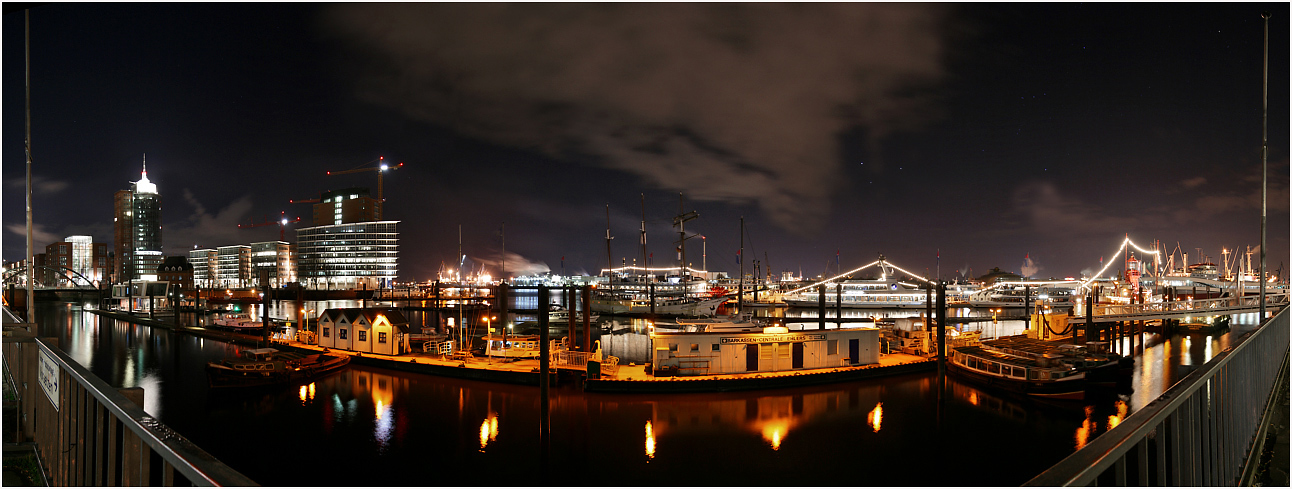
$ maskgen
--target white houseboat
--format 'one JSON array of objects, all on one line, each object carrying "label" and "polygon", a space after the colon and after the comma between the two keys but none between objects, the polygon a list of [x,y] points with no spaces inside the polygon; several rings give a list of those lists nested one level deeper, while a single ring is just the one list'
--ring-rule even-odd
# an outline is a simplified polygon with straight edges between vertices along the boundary
[{"label": "white houseboat", "polygon": [[818,330],[791,331],[784,327],[770,326],[753,331],[724,331],[722,327],[715,331],[691,332],[652,332],[650,336],[654,352],[650,368],[654,375],[701,376],[709,375],[818,369],[879,363],[879,330],[875,328],[849,328]]}]

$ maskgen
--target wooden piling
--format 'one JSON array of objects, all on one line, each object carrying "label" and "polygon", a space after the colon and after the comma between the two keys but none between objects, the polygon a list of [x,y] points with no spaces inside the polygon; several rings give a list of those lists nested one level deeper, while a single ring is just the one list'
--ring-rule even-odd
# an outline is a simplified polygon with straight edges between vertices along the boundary
[{"label": "wooden piling", "polygon": [[582,348],[584,352],[591,352],[591,330],[590,326],[591,322],[590,318],[591,314],[590,308],[591,304],[591,287],[586,285],[582,288],[583,316],[583,341]]},{"label": "wooden piling", "polygon": [[818,308],[819,324],[819,329],[824,330],[825,328],[825,312],[826,308],[825,303],[825,284],[823,283],[818,286],[819,294]]}]

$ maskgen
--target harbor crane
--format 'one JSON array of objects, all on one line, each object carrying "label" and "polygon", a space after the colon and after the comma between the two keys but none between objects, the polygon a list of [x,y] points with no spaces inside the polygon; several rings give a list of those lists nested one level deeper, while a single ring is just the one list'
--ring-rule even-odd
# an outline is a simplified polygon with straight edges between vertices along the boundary
[{"label": "harbor crane", "polygon": [[[338,175],[372,171],[377,172],[377,194],[378,205],[377,212],[377,219],[382,221],[384,214],[383,175],[386,170],[397,170],[403,166],[403,161],[393,166],[384,162],[384,156],[380,156],[377,160],[372,160],[352,169],[340,171],[329,171],[326,175]],[[377,166],[366,166],[375,164]]]},{"label": "harbor crane", "polygon": [[268,221],[267,216],[264,222],[259,223],[241,224],[237,225],[239,229],[244,229],[260,227],[271,225],[279,225],[280,229],[280,241],[285,241],[285,228],[288,224],[299,223],[302,219],[299,217],[290,220],[285,217],[285,211],[281,212],[280,220],[276,221]]}]

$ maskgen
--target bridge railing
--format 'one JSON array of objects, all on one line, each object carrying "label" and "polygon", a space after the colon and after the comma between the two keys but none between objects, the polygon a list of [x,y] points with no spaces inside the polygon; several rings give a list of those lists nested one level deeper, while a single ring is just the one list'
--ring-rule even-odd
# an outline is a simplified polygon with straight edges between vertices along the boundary
[{"label": "bridge railing", "polygon": [[1253,454],[1263,422],[1279,383],[1287,383],[1289,343],[1289,311],[1285,308],[1260,327],[1243,335],[1230,347],[1174,385],[1153,402],[1133,413],[1117,426],[1025,484],[1031,486],[1137,485],[1142,486],[1202,486],[1237,485],[1256,458]]},{"label": "bridge railing", "polygon": [[16,381],[21,440],[34,441],[48,481],[54,486],[256,486],[255,482],[229,467],[146,413],[141,406],[143,398],[141,389],[115,389],[94,375],[53,344],[57,339],[40,338],[7,323],[3,344],[4,367]]},{"label": "bridge railing", "polygon": [[[1259,306],[1259,295],[1247,295],[1249,296],[1195,300],[1183,300],[1167,302],[1155,302],[1142,304],[1108,305],[1096,305],[1094,309],[1094,315],[1119,315],[1195,311],[1204,311],[1210,309],[1254,307]],[[1266,294],[1266,305],[1286,305],[1288,301],[1288,293]]]}]

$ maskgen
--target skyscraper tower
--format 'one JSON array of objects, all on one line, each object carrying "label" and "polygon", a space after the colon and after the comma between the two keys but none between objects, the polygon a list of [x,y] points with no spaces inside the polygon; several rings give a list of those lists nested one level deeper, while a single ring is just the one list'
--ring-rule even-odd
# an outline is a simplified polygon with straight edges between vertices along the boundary
[{"label": "skyscraper tower", "polygon": [[132,183],[130,190],[121,190],[114,194],[114,244],[116,251],[116,281],[120,282],[137,279],[157,280],[157,270],[163,260],[162,249],[161,197],[157,190],[157,186],[147,178],[145,157],[141,180]]}]

